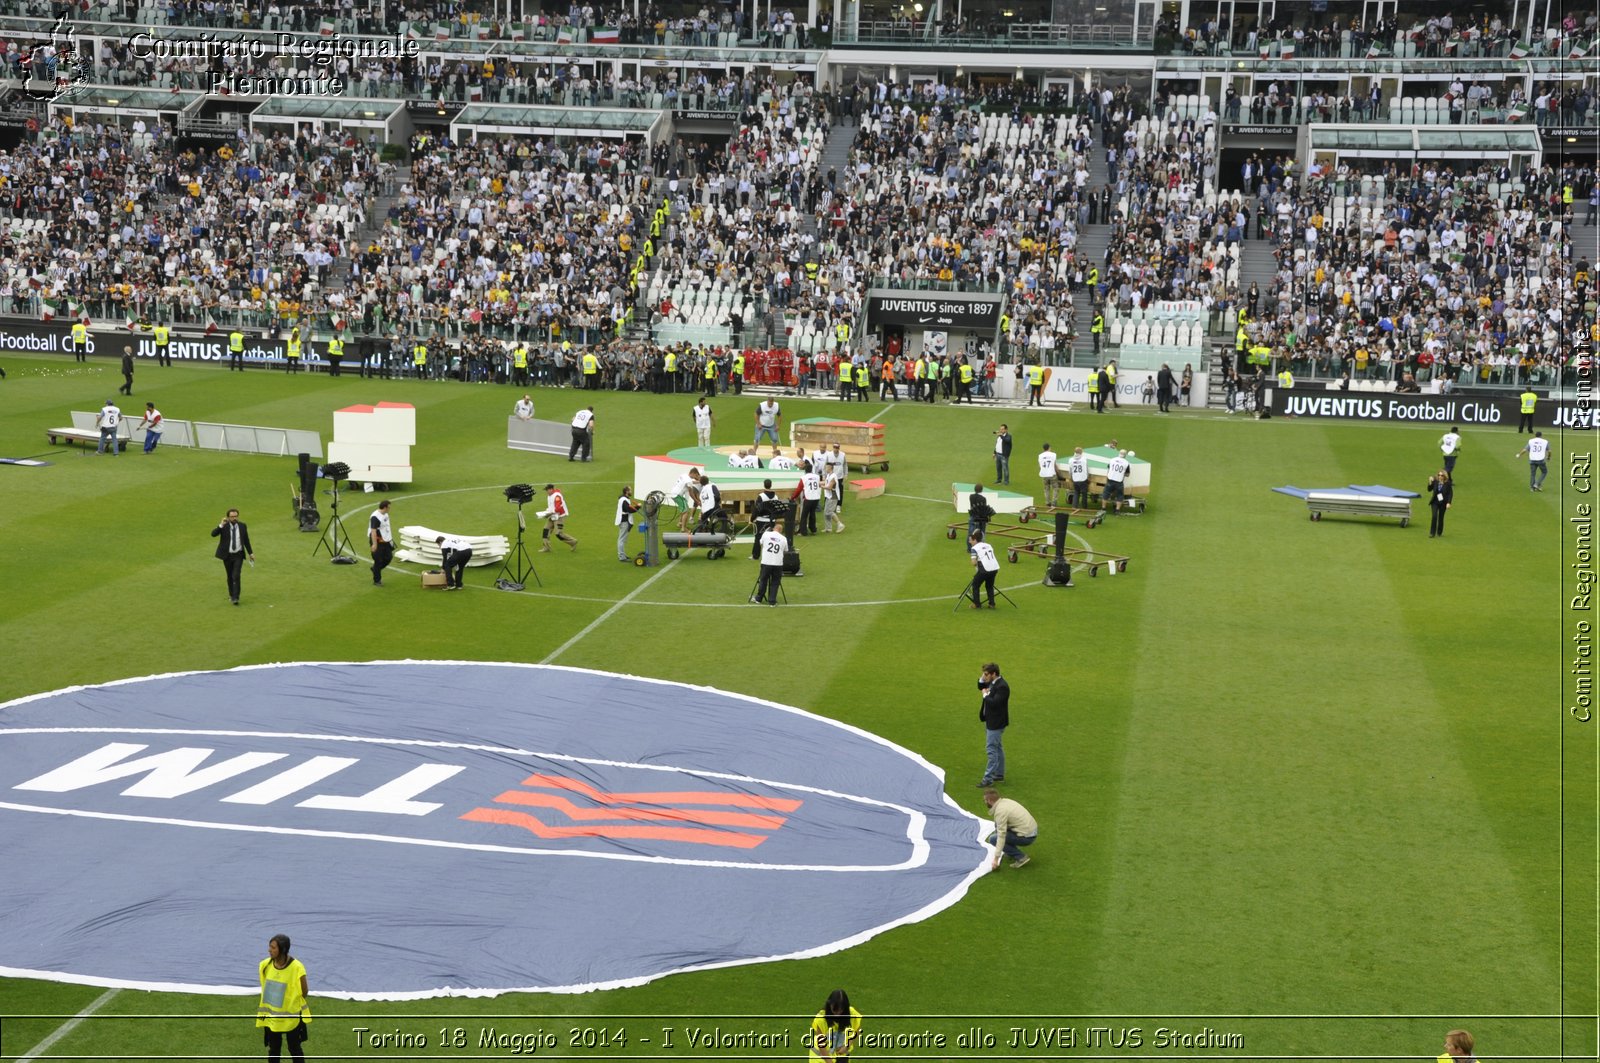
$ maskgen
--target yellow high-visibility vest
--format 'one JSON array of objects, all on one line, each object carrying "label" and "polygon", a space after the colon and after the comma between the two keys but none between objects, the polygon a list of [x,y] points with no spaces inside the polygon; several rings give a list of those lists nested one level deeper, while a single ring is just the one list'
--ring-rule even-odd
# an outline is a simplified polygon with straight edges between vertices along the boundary
[{"label": "yellow high-visibility vest", "polygon": [[170,331],[168,327],[164,325],[156,325],[153,331],[154,341],[157,346],[162,346],[167,345],[169,341]]},{"label": "yellow high-visibility vest", "polygon": [[426,345],[422,343],[417,343],[413,349],[413,355],[414,365],[422,365],[426,364],[428,353]]},{"label": "yellow high-visibility vest", "polygon": [[237,331],[232,331],[229,337],[229,350],[235,353],[242,353],[244,348],[244,333]]}]

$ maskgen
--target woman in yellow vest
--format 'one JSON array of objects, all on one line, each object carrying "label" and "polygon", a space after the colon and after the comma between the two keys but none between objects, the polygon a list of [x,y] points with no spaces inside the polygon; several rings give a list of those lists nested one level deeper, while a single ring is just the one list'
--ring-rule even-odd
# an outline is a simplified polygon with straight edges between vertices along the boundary
[{"label": "woman in yellow vest", "polygon": [[828,997],[823,1008],[813,1019],[807,1041],[809,1052],[809,1063],[846,1063],[853,1047],[860,1036],[863,1015],[850,1004],[847,993],[842,989],[835,989]]},{"label": "woman in yellow vest", "polygon": [[263,1028],[264,1043],[270,1060],[279,1061],[283,1045],[287,1042],[291,1058],[304,1060],[303,1044],[308,1038],[307,1025],[311,1020],[308,996],[308,983],[305,966],[290,954],[290,938],[279,933],[269,940],[268,955],[259,965],[261,993],[255,1026]]}]

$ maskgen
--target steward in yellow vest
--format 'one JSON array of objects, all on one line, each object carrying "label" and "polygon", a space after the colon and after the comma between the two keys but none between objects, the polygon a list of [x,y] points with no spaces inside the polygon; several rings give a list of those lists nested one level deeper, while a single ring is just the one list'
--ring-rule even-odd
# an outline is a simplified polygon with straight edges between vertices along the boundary
[{"label": "steward in yellow vest", "polygon": [[170,353],[170,330],[167,326],[157,324],[152,331],[159,366],[168,366],[172,365]]}]

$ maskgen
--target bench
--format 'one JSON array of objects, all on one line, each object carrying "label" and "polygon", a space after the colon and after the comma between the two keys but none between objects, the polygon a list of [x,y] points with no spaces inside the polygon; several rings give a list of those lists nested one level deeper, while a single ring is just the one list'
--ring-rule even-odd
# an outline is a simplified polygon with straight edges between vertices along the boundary
[{"label": "bench", "polygon": [[1356,517],[1373,517],[1398,519],[1401,528],[1408,526],[1411,516],[1411,499],[1347,492],[1309,492],[1306,497],[1310,521],[1319,522],[1325,514]]}]

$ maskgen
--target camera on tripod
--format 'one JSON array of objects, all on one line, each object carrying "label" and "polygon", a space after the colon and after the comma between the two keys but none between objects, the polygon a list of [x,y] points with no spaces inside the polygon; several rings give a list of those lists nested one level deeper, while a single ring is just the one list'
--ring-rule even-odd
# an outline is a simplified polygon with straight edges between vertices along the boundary
[{"label": "camera on tripod", "polygon": [[523,591],[528,576],[532,575],[541,588],[542,582],[533,566],[523,541],[526,525],[522,507],[535,498],[535,490],[531,484],[519,483],[505,487],[503,494],[508,502],[518,507],[515,545],[507,557],[495,585],[499,589],[509,591]]}]

